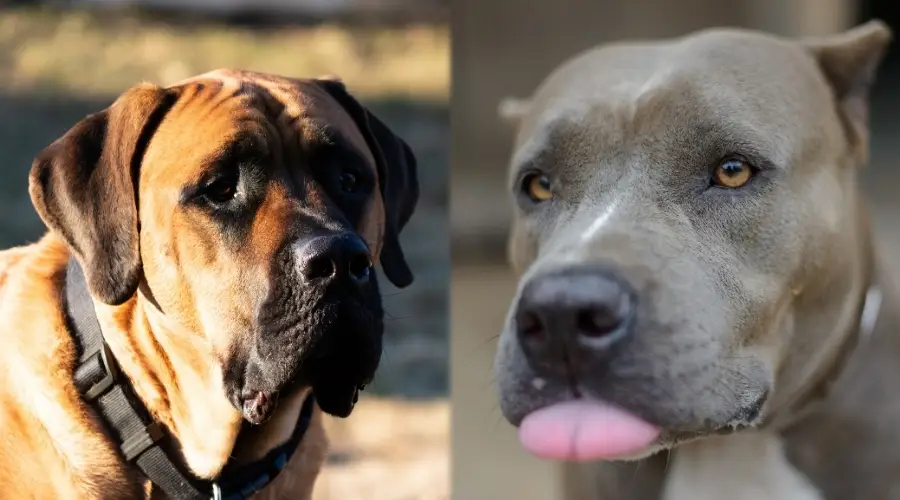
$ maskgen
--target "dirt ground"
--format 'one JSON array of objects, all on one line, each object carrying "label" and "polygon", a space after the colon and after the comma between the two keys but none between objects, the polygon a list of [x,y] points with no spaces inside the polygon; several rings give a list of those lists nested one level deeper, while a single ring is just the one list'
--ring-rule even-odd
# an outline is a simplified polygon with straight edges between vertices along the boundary
[{"label": "dirt ground", "polygon": [[445,500],[449,498],[449,455],[450,413],[448,404],[444,401],[426,402],[414,402],[395,399],[375,399],[361,400],[351,419],[328,419],[326,426],[332,446],[330,459],[318,480],[314,496],[314,500]]},{"label": "dirt ground", "polygon": [[316,500],[338,499],[425,500],[448,498],[449,481],[449,440],[447,312],[449,272],[449,253],[446,188],[449,152],[449,36],[446,28],[427,25],[392,28],[364,27],[351,28],[334,25],[288,26],[266,29],[217,24],[165,22],[132,15],[100,16],[79,12],[50,12],[0,9],[0,232],[0,249],[36,240],[44,230],[27,196],[27,174],[35,154],[87,114],[104,108],[120,93],[142,79],[163,85],[219,67],[237,67],[302,77],[336,74],[343,78],[350,90],[410,144],[418,155],[421,190],[419,208],[400,238],[416,280],[408,289],[397,290],[381,279],[386,318],[385,353],[376,379],[349,420],[328,420],[332,451],[316,489]]}]

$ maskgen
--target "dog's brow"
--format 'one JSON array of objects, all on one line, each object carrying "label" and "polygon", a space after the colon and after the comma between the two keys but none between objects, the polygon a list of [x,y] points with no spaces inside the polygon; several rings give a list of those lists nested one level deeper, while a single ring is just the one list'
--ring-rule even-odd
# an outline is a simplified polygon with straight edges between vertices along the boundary
[{"label": "dog's brow", "polygon": [[257,134],[245,132],[237,135],[231,140],[213,152],[206,163],[211,166],[232,164],[240,162],[255,161],[261,161],[267,154],[266,142]]},{"label": "dog's brow", "polygon": [[329,127],[316,127],[313,136],[314,139],[307,142],[304,147],[307,154],[321,157],[327,155],[336,155],[352,153],[359,153],[358,149],[353,144],[348,138],[339,131]]},{"label": "dog's brow", "polygon": [[312,130],[311,137],[316,146],[322,146],[320,145],[331,146],[342,145],[346,142],[340,132],[329,126],[325,125],[313,125]]},{"label": "dog's brow", "polygon": [[781,163],[773,154],[772,147],[766,147],[752,135],[740,130],[721,130],[705,134],[697,134],[691,142],[695,151],[699,146],[707,151],[707,161],[711,163],[731,154],[738,154],[743,157],[756,167],[762,170],[767,170],[779,167]]},{"label": "dog's brow", "polygon": [[536,168],[542,164],[549,154],[551,147],[548,142],[546,132],[539,132],[525,143],[519,150],[515,152],[511,161],[512,170],[515,179],[524,171]]},{"label": "dog's brow", "polygon": [[583,124],[579,123],[578,119],[586,114],[584,109],[563,108],[553,111],[551,115],[540,120],[539,124],[535,126],[533,133],[522,146],[514,153],[511,164],[517,175],[524,170],[533,168],[552,169],[554,163],[553,159],[559,152],[559,148],[572,141],[580,141],[583,134],[592,132],[584,130]]}]

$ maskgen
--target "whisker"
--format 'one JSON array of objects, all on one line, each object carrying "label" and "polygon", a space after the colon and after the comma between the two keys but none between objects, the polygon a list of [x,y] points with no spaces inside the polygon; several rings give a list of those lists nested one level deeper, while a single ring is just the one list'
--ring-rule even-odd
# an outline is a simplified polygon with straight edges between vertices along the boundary
[{"label": "whisker", "polygon": [[502,413],[499,408],[499,405],[494,405],[491,411],[497,415],[494,425],[493,431],[496,433],[499,429],[500,426],[504,420]]},{"label": "whisker", "polygon": [[490,392],[496,387],[496,377],[492,376],[490,381],[486,384],[481,387],[481,396],[489,396],[493,398],[493,394],[487,394]]},{"label": "whisker", "polygon": [[492,336],[480,343],[476,346],[473,347],[465,354],[470,355],[475,355],[479,353],[483,349],[492,345],[491,343],[499,339],[500,335],[499,334]]},{"label": "whisker", "polygon": [[407,316],[405,317],[389,317],[388,320],[391,321],[397,321],[404,320],[412,319],[416,318],[413,316]]},{"label": "whisker", "polygon": [[638,461],[635,467],[631,482],[631,488],[633,489],[637,481],[638,474],[645,460],[641,460],[639,461]]}]

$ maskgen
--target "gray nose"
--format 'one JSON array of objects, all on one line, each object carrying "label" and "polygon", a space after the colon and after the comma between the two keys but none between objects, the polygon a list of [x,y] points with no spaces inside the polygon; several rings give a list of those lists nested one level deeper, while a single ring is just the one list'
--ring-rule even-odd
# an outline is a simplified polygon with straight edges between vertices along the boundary
[{"label": "gray nose", "polygon": [[359,284],[367,283],[372,272],[372,264],[367,246],[360,237],[352,233],[339,233],[341,234],[314,237],[303,246],[298,255],[298,264],[303,277],[310,282],[330,282],[342,279]]},{"label": "gray nose", "polygon": [[539,372],[563,373],[581,369],[607,359],[613,347],[628,337],[633,331],[635,319],[636,297],[630,285],[605,268],[594,266],[574,266],[536,276],[529,280],[522,291],[514,318],[520,344],[529,363]]}]

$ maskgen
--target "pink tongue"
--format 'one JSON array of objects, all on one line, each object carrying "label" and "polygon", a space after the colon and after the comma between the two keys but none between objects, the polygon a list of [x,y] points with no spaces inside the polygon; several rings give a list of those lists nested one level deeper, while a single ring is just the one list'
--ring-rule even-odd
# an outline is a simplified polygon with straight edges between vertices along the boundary
[{"label": "pink tongue", "polygon": [[526,416],[520,426],[518,434],[522,444],[530,453],[543,458],[562,460],[596,460],[613,459],[638,452],[650,446],[660,433],[658,428],[619,408],[604,402],[577,400],[545,407]]}]

